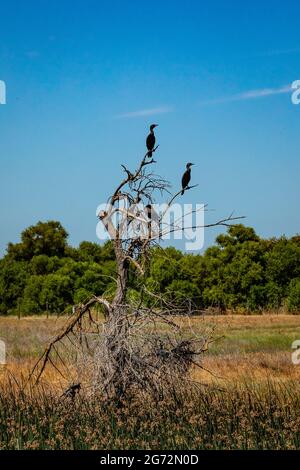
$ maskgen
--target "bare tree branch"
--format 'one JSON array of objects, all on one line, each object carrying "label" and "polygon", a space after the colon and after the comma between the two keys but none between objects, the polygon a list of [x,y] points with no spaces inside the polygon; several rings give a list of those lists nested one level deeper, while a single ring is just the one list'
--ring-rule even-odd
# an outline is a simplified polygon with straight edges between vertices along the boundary
[{"label": "bare tree branch", "polygon": [[[156,161],[147,152],[134,172],[128,169],[125,165],[121,165],[125,176],[107,200],[106,209],[98,215],[113,244],[117,273],[115,290],[99,297],[95,296],[76,308],[74,313],[61,331],[52,339],[33,369],[29,379],[34,378],[39,381],[48,364],[64,377],[70,376],[71,367],[59,351],[59,347],[64,345],[64,339],[68,340],[67,347],[71,346],[77,351],[72,363],[72,370],[76,369],[80,375],[77,384],[85,385],[88,390],[100,391],[104,396],[121,398],[129,390],[147,390],[151,393],[161,393],[172,388],[179,381],[191,381],[190,370],[194,365],[202,368],[201,359],[208,346],[210,339],[210,333],[197,334],[190,325],[188,336],[178,321],[178,316],[185,316],[200,312],[191,302],[187,305],[186,299],[178,301],[150,291],[146,283],[147,271],[152,252],[150,248],[159,244],[161,237],[182,230],[231,225],[245,217],[233,217],[233,214],[214,223],[184,227],[179,227],[179,218],[175,222],[176,226],[164,223],[164,216],[181,193],[182,189],[175,193],[166,204],[161,215],[155,213],[153,206],[158,196],[164,196],[170,193],[168,181],[153,172],[150,167]],[[133,299],[128,295],[131,265],[135,268],[136,280],[140,290]],[[104,318],[99,320],[97,306],[101,307]],[[182,216],[182,223],[188,215],[196,213],[198,209]],[[185,188],[185,192],[199,186],[196,184]],[[159,148],[156,146],[151,155]],[[63,374],[61,369],[68,372]]]}]

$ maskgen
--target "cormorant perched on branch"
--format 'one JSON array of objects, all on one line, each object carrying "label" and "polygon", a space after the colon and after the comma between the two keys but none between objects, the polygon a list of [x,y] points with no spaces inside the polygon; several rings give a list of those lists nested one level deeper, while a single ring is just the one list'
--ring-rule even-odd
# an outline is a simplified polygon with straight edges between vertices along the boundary
[{"label": "cormorant perched on branch", "polygon": [[149,204],[145,206],[145,214],[147,215],[148,221],[148,230],[149,238],[151,238],[154,234],[159,232],[159,216],[151,204]]},{"label": "cormorant perched on branch", "polygon": [[146,144],[148,151],[148,157],[151,158],[152,156],[152,152],[155,146],[156,139],[155,138],[154,132],[154,128],[158,126],[157,124],[152,124],[150,127],[150,132],[146,140]]},{"label": "cormorant perched on branch", "polygon": [[188,186],[191,179],[191,166],[195,164],[191,163],[187,163],[186,168],[186,170],[184,174],[183,173],[182,182],[182,190],[181,195],[185,194],[184,193],[184,191]]},{"label": "cormorant perched on branch", "polygon": [[145,206],[145,211],[148,218],[149,219],[153,218],[152,217],[152,208],[151,204],[149,204]]},{"label": "cormorant perched on branch", "polygon": [[154,223],[158,223],[159,221],[159,214],[155,211],[154,207],[150,204],[149,204],[145,206],[145,212],[149,220],[153,220]]}]

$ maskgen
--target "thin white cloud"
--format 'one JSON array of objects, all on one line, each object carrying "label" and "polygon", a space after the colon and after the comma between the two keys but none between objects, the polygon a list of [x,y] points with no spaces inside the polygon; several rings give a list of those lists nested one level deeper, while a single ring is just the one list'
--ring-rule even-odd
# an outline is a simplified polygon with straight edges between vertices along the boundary
[{"label": "thin white cloud", "polygon": [[291,85],[288,85],[277,88],[268,88],[252,90],[247,91],[236,95],[226,96],[201,102],[198,104],[202,105],[219,104],[239,101],[243,101],[255,99],[262,98],[270,96],[284,94],[293,92]]},{"label": "thin white cloud", "polygon": [[146,109],[139,110],[131,112],[120,114],[115,116],[116,119],[134,118],[137,117],[154,116],[153,115],[169,113],[174,111],[174,108],[169,106],[161,106],[161,107]]},{"label": "thin white cloud", "polygon": [[283,50],[277,49],[279,50],[272,50],[259,55],[261,56],[269,56],[286,55],[291,54],[298,53],[300,52],[300,48],[298,47],[299,48],[282,49]]}]

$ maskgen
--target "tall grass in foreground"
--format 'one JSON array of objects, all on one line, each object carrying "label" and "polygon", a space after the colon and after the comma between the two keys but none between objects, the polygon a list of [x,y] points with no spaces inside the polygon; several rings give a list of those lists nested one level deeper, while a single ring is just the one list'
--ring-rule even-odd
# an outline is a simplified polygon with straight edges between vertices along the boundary
[{"label": "tall grass in foreground", "polygon": [[61,399],[41,390],[37,393],[24,394],[11,385],[1,386],[0,391],[0,449],[157,449],[162,450],[211,449],[295,449],[300,448],[300,397],[297,383],[282,386],[269,384],[265,387],[256,387],[240,386],[221,391],[211,387],[198,391],[186,391],[175,390],[169,397],[159,401],[152,398],[140,397],[129,399],[121,403],[104,403],[97,397],[90,399],[79,396],[73,400],[69,399]]}]

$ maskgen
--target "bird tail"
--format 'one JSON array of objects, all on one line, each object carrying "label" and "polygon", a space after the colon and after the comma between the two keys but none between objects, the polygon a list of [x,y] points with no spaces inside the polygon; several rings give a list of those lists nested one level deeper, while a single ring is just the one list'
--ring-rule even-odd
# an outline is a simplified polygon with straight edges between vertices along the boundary
[{"label": "bird tail", "polygon": [[186,191],[182,190],[181,195],[184,195],[184,192]]},{"label": "bird tail", "polygon": [[149,151],[147,155],[149,158],[152,158],[152,151]]}]

